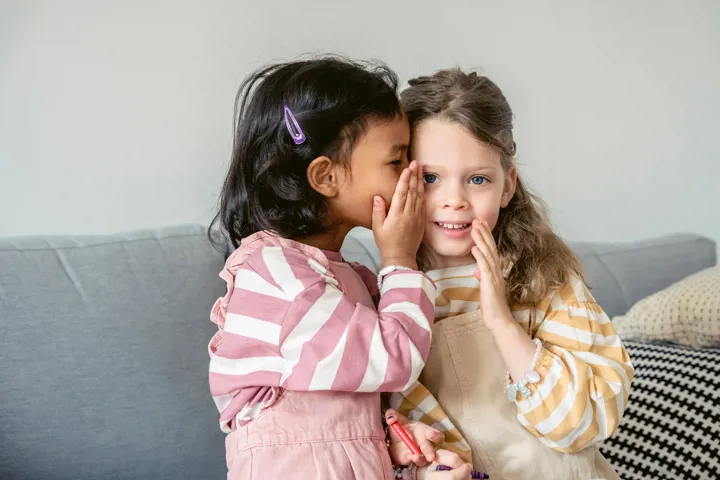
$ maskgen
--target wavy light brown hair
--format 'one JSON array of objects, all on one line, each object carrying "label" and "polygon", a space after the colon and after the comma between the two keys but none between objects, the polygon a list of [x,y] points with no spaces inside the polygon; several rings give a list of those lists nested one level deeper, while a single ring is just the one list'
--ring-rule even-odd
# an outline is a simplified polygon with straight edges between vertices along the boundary
[{"label": "wavy light brown hair", "polygon": [[[493,234],[502,260],[515,263],[506,280],[507,295],[510,306],[538,303],[554,289],[567,283],[572,275],[582,276],[582,268],[577,258],[565,242],[552,231],[544,203],[527,188],[518,173],[516,191],[508,206],[501,209]],[[507,173],[515,163],[516,145],[513,135],[513,114],[509,104],[499,87],[487,77],[473,72],[467,73],[456,68],[439,71],[430,76],[422,76],[409,81],[410,86],[401,93],[401,100],[412,129],[422,122],[431,119],[438,119],[461,125],[479,140],[493,146],[500,152],[503,170]]]}]

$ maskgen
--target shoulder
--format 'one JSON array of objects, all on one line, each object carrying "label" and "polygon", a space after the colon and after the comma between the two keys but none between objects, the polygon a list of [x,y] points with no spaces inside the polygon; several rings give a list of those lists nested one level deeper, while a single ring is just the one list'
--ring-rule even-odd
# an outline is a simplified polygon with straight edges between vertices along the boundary
[{"label": "shoulder", "polygon": [[297,278],[318,278],[329,273],[326,259],[314,254],[310,251],[290,245],[265,245],[249,254],[246,260],[248,266],[263,276],[274,276],[278,274],[292,275]]},{"label": "shoulder", "polygon": [[260,293],[289,301],[293,301],[305,291],[312,290],[327,283],[336,283],[334,277],[312,253],[292,246],[274,245],[264,245],[247,254],[244,265],[237,271],[235,279],[235,288],[254,294]]},{"label": "shoulder", "polygon": [[569,275],[568,279],[564,284],[553,291],[550,296],[552,303],[557,304],[572,305],[584,303],[596,303],[594,298],[589,289],[582,279],[576,274],[574,273]]},{"label": "shoulder", "polygon": [[546,317],[553,314],[553,312],[574,310],[588,310],[597,313],[601,313],[602,309],[597,303],[590,290],[579,275],[573,273],[568,276],[567,281],[561,285],[553,289],[536,305],[534,309],[538,314],[542,313]]}]

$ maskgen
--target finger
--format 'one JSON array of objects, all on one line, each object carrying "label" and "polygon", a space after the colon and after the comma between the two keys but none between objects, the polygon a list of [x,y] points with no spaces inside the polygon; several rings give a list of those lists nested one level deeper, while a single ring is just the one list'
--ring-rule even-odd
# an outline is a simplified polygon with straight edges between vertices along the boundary
[{"label": "finger", "polygon": [[429,441],[437,444],[445,441],[445,435],[440,431],[429,426],[425,436]]},{"label": "finger", "polygon": [[486,243],[492,248],[490,249],[495,249],[496,247],[494,239],[487,223],[487,222],[475,219],[472,224],[480,231],[481,235]]},{"label": "finger", "polygon": [[409,181],[411,173],[409,167],[402,172],[391,201],[390,209],[391,213],[396,212],[401,212],[404,210],[407,199],[409,185]]},{"label": "finger", "polygon": [[[414,463],[420,465],[425,465],[427,462],[423,455],[413,453],[392,428],[389,429],[392,442],[391,443],[391,455],[399,464],[406,465],[410,463]],[[396,423],[403,425],[408,423],[408,419],[397,412],[393,409],[388,409],[385,413],[385,420],[388,425],[392,425]]]},{"label": "finger", "polygon": [[383,198],[379,196],[374,196],[371,224],[373,232],[376,237],[381,231],[386,218],[385,202]]},{"label": "finger", "polygon": [[407,418],[401,415],[394,409],[390,408],[385,413],[385,420],[388,425],[392,425],[394,423],[407,424],[408,421]]},{"label": "finger", "polygon": [[408,183],[408,190],[407,199],[404,208],[405,212],[411,213],[415,211],[415,207],[417,199],[417,184],[418,186],[417,172],[418,170],[416,162],[412,162],[409,167],[410,169],[410,177]]},{"label": "finger", "polygon": [[425,456],[421,454],[419,455],[415,454],[412,454],[411,461],[411,463],[413,463],[418,466],[424,466],[430,464],[431,462],[427,460]]},{"label": "finger", "polygon": [[480,281],[488,280],[494,283],[495,281],[489,264],[487,260],[477,246],[471,247],[471,252],[476,261],[478,265],[478,270],[475,271],[475,277]]},{"label": "finger", "polygon": [[486,239],[483,235],[481,229],[473,227],[471,231],[471,235],[477,247],[485,257],[495,280],[499,280],[501,277],[499,262],[490,250],[490,246],[487,244]]},{"label": "finger", "polygon": [[497,246],[489,226],[484,220],[479,223],[480,232],[486,243],[488,245],[489,249],[493,256],[493,260],[499,265],[500,261]]},{"label": "finger", "polygon": [[415,428],[412,435],[415,439],[422,454],[420,455],[413,455],[412,462],[419,466],[422,466],[430,462],[434,461],[435,457],[436,443],[442,443],[446,436],[438,430],[423,424],[422,424]]},{"label": "finger", "polygon": [[488,246],[483,238],[482,234],[478,228],[473,227],[471,230],[471,236],[478,250],[480,251],[487,261],[489,265],[492,265],[493,258]]},{"label": "finger", "polygon": [[[427,439],[419,440],[419,447],[422,452],[422,458],[428,462],[433,462],[436,457],[436,450],[435,446],[431,441]],[[416,462],[416,464],[421,465]]]},{"label": "finger", "polygon": [[423,206],[425,197],[425,180],[423,179],[423,175],[422,168],[419,163],[415,162],[417,169],[416,173],[417,175],[417,188],[415,192],[415,202],[414,207],[416,211],[423,210]]},{"label": "finger", "polygon": [[417,203],[416,208],[424,213],[424,200],[425,190],[424,183],[425,185],[423,171],[420,165],[418,163],[418,182],[417,199]]}]

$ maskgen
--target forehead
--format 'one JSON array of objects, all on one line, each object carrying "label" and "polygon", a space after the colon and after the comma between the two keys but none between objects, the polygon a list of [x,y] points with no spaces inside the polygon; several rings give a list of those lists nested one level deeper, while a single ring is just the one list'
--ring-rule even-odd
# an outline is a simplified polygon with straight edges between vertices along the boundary
[{"label": "forehead", "polygon": [[378,154],[386,153],[390,154],[394,152],[407,149],[410,141],[410,131],[407,119],[404,115],[390,120],[370,120],[367,125],[365,132],[358,141],[353,152],[353,157],[356,153],[361,154],[373,153]]},{"label": "forehead", "polygon": [[413,132],[412,143],[412,158],[424,164],[451,166],[464,166],[471,168],[482,166],[501,166],[501,156],[497,148],[478,139],[463,126],[453,122],[431,119],[418,124]]}]

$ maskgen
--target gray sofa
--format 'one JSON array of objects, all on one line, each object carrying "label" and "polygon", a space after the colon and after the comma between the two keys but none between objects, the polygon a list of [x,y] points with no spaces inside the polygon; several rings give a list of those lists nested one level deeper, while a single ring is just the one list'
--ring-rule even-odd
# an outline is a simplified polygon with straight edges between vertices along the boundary
[{"label": "gray sofa", "polygon": [[[212,249],[201,226],[183,226],[100,237],[9,238],[0,242],[0,479],[108,479],[219,479],[225,476],[223,436],[219,429],[215,409],[207,389],[207,342],[216,329],[207,317],[214,300],[224,293],[224,283],[216,276],[223,264],[224,253]],[[707,238],[683,234],[642,242],[623,244],[572,244],[584,263],[593,292],[611,316],[625,312],[639,299],[716,262],[716,244]],[[361,233],[346,241],[344,257],[376,267],[378,259],[367,234]]]}]

